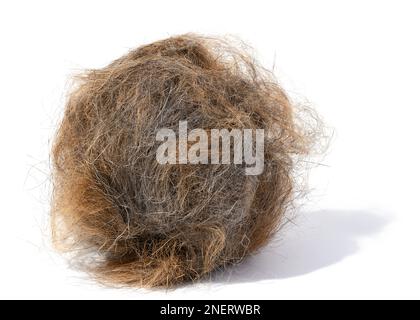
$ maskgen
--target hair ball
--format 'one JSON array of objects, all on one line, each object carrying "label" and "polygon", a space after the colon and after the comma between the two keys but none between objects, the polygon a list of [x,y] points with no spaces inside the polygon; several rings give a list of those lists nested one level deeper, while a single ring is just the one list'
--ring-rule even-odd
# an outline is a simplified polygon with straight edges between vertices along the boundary
[{"label": "hair ball", "polygon": [[[143,287],[168,287],[184,282],[195,280],[240,261],[266,244],[278,228],[293,199],[295,185],[293,177],[296,156],[308,154],[311,136],[298,122],[296,108],[270,72],[260,67],[244,49],[235,47],[229,41],[189,34],[170,38],[137,48],[101,69],[89,70],[77,77],[76,85],[68,96],[63,117],[56,133],[51,152],[53,171],[52,226],[54,244],[61,250],[67,251],[78,264],[100,281],[110,284]],[[177,129],[181,120],[188,120],[189,129],[264,129],[264,171],[259,175],[245,175],[243,164],[159,164],[156,159],[157,148],[156,133],[161,128]]]}]

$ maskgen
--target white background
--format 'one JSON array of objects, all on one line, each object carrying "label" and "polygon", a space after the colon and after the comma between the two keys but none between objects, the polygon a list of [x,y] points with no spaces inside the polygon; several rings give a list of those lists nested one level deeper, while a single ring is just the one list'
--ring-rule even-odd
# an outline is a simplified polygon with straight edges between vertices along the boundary
[{"label": "white background", "polygon": [[[420,214],[419,195],[420,35],[420,8],[417,1],[168,1],[101,1],[2,1],[0,5],[0,76],[1,197],[0,230],[0,298],[208,298],[213,299],[236,298],[420,298]],[[89,280],[85,275],[69,269],[65,261],[51,250],[48,241],[48,209],[49,201],[48,150],[51,137],[63,106],[70,76],[85,68],[101,67],[138,45],[185,32],[219,35],[231,34],[240,37],[254,47],[261,62],[268,68],[272,68],[282,84],[291,94],[308,98],[335,132],[329,153],[310,178],[311,193],[297,220],[268,247],[228,274],[214,280],[167,291],[128,290],[104,288]]]}]

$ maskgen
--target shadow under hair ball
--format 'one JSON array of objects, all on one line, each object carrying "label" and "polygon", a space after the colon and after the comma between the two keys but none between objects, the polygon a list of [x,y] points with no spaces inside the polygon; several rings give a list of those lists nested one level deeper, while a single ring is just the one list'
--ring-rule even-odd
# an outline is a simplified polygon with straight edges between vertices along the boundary
[{"label": "shadow under hair ball", "polygon": [[[137,48],[103,68],[87,71],[75,79],[75,86],[69,94],[64,113],[53,143],[52,152],[53,179],[52,222],[53,241],[56,247],[69,253],[73,262],[105,284],[144,287],[168,287],[185,282],[196,280],[240,261],[266,244],[278,229],[293,199],[295,187],[293,174],[296,163],[295,156],[305,156],[310,150],[312,136],[297,119],[297,110],[270,72],[260,67],[242,46],[235,46],[226,40],[189,34],[170,38]],[[156,157],[161,141],[157,141],[157,132],[164,127],[178,133],[181,121],[187,121],[188,131],[202,129],[210,134],[212,129],[264,130],[263,169],[259,174],[251,175],[246,173],[248,163],[159,163]],[[208,159],[215,152],[208,143]],[[229,151],[233,157],[234,143],[230,143]],[[179,141],[174,155],[179,157]],[[188,140],[187,149],[194,143]]]}]

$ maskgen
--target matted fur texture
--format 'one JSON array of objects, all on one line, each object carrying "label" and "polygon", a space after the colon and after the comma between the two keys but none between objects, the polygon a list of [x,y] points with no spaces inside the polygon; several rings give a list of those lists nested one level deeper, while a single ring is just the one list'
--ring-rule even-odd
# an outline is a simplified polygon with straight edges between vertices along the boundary
[{"label": "matted fur texture", "polygon": [[[86,270],[105,283],[143,287],[169,287],[182,282],[198,279],[212,271],[240,261],[246,256],[266,244],[277,229],[292,199],[294,187],[292,171],[294,167],[294,155],[305,155],[308,151],[310,136],[295,120],[295,110],[284,92],[269,72],[259,67],[250,56],[223,40],[207,38],[195,35],[182,35],[140,47],[101,69],[88,71],[79,77],[77,85],[70,95],[52,149],[53,179],[52,231],[55,245],[71,253],[74,260]],[[264,170],[260,176],[248,176],[244,174],[244,165],[231,164],[209,165],[176,164],[161,165],[156,160],[156,131],[161,128],[171,128],[177,131],[179,120],[188,120],[188,128],[265,129]]]}]

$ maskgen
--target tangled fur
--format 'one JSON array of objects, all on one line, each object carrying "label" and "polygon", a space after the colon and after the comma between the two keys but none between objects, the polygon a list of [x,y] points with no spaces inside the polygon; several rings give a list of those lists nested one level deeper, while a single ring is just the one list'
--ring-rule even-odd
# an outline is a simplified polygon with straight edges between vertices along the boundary
[{"label": "tangled fur", "polygon": [[[136,49],[101,69],[88,71],[78,78],[78,84],[68,98],[64,116],[56,135],[52,149],[53,181],[52,227],[54,242],[59,248],[71,252],[75,259],[98,279],[107,283],[145,287],[167,287],[186,281],[198,279],[212,271],[240,261],[246,256],[266,244],[277,229],[291,201],[294,188],[292,171],[294,167],[294,155],[305,155],[308,151],[310,136],[296,121],[294,106],[269,72],[259,67],[251,57],[223,40],[206,38],[195,35],[183,35],[156,42]],[[156,160],[156,131],[161,128],[171,128],[177,131],[179,120],[188,120],[189,128],[265,129],[264,170],[260,176],[248,176],[244,174],[244,166],[236,164],[204,165],[159,164]]]}]

